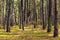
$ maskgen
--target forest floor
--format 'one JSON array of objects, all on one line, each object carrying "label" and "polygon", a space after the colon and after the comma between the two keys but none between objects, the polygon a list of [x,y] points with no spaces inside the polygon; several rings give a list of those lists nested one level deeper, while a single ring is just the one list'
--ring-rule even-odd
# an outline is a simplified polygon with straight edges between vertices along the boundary
[{"label": "forest floor", "polygon": [[[0,40],[60,40],[60,36],[59,34],[59,37],[55,38],[53,38],[53,25],[52,27],[52,31],[49,33],[47,33],[47,30],[42,30],[42,26],[38,25],[37,28],[35,28],[34,30],[33,25],[28,25],[27,27],[26,25],[24,32],[21,28],[20,30],[18,26],[11,27],[11,32],[9,33],[5,32],[5,30],[4,29],[0,29]],[[58,33],[60,34],[60,32]],[[28,26],[29,26],[29,27],[28,28]],[[60,29],[59,28],[59,30],[60,30]]]}]

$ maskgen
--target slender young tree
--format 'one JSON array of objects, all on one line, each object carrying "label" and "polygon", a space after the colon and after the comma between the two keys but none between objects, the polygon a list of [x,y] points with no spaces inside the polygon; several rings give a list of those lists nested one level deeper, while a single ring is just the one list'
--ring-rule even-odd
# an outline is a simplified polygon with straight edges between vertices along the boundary
[{"label": "slender young tree", "polygon": [[[28,0],[26,0],[26,15],[25,16],[26,16],[26,24],[28,24],[28,19],[30,14],[29,12],[29,9],[28,9]],[[28,14],[29,14],[29,15]]]},{"label": "slender young tree", "polygon": [[58,0],[54,0],[55,7],[53,8],[55,8],[54,11],[54,35],[52,36],[57,37],[58,37],[58,27],[57,22],[58,18],[57,20],[58,14],[57,4]]}]

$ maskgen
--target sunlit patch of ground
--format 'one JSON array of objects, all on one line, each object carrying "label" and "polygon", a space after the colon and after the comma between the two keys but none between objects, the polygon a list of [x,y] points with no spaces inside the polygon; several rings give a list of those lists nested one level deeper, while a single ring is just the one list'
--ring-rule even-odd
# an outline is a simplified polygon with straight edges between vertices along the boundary
[{"label": "sunlit patch of ground", "polygon": [[[60,35],[59,36],[58,38],[53,38],[53,32],[49,33],[47,33],[47,30],[42,30],[42,29],[41,25],[38,25],[38,27],[34,29],[33,26],[34,25],[30,25],[28,26],[30,27],[26,26],[24,32],[21,28],[20,30],[18,26],[11,27],[11,32],[9,33],[5,32],[5,30],[4,29],[0,29],[0,40],[60,40],[60,37],[59,39]],[[53,30],[52,29],[52,31],[53,31]],[[60,30],[59,29],[59,31],[60,31]]]}]

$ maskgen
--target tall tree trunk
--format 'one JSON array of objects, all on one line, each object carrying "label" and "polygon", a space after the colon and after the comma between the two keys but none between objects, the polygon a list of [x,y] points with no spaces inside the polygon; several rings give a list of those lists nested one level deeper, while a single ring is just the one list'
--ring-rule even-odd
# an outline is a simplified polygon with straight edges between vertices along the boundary
[{"label": "tall tree trunk", "polygon": [[26,5],[25,3],[26,8],[25,11],[26,9],[25,14],[25,20],[27,25],[28,23],[28,16],[27,18],[28,10],[28,0],[25,0]]},{"label": "tall tree trunk", "polygon": [[21,0],[21,4],[22,16],[22,30],[24,30],[24,19],[25,15],[24,17],[25,13],[24,15],[23,4],[23,0]]},{"label": "tall tree trunk", "polygon": [[18,12],[19,10],[18,17],[19,25],[19,29],[21,29],[21,1],[19,0],[18,5]]},{"label": "tall tree trunk", "polygon": [[47,32],[51,32],[51,15],[52,11],[51,13],[52,9],[52,0],[49,0],[49,4],[48,2],[49,6],[48,13],[48,25]]},{"label": "tall tree trunk", "polygon": [[6,0],[6,7],[7,19],[6,30],[6,32],[10,32],[10,24],[9,20],[10,16],[10,12],[11,8],[10,9],[11,5],[11,0]]},{"label": "tall tree trunk", "polygon": [[4,20],[4,0],[0,1],[2,2],[1,5],[2,9],[1,7],[2,15],[1,14],[2,17],[2,21],[1,21],[4,29],[5,29]]},{"label": "tall tree trunk", "polygon": [[13,26],[14,24],[14,0],[11,0],[11,8],[10,19],[10,26]]},{"label": "tall tree trunk", "polygon": [[36,28],[37,24],[37,18],[36,7],[36,0],[33,0],[34,2],[33,6],[34,4],[33,8],[34,6],[33,10],[33,14],[34,24],[34,28]]},{"label": "tall tree trunk", "polygon": [[57,21],[58,21],[57,17],[58,13],[57,4],[58,0],[54,0],[55,7],[54,12],[54,35],[52,36],[57,37],[58,37],[58,28]]},{"label": "tall tree trunk", "polygon": [[42,5],[42,12],[41,10],[42,16],[42,23],[43,29],[47,28],[45,26],[44,14],[44,0],[41,0],[41,5],[42,3],[41,7]]}]

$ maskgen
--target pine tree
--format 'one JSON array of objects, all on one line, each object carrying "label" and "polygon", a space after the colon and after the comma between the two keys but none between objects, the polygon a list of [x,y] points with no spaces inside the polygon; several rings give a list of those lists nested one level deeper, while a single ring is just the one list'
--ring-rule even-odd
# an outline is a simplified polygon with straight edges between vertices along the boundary
[{"label": "pine tree", "polygon": [[55,7],[54,12],[54,35],[52,36],[57,37],[58,37],[58,28],[57,21],[58,21],[57,17],[58,13],[57,4],[58,0],[54,0]]},{"label": "pine tree", "polygon": [[49,4],[48,9],[49,7],[48,12],[48,27],[47,32],[51,32],[51,19],[52,7],[52,0],[49,0]]}]

